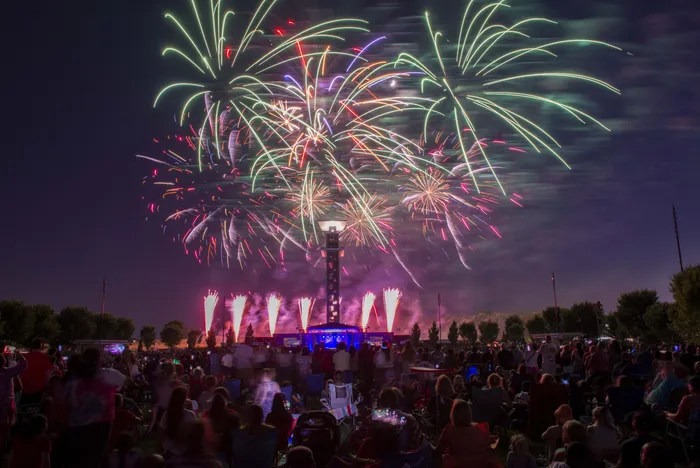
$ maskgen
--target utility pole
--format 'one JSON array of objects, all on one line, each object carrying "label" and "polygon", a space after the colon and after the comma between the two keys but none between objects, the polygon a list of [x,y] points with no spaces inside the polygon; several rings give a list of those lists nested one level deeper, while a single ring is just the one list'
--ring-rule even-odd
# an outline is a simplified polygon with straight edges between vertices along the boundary
[{"label": "utility pole", "polygon": [[101,304],[101,317],[100,336],[100,340],[104,339],[104,316],[105,310],[106,288],[106,276],[103,276],[103,284]]},{"label": "utility pole", "polygon": [[560,315],[558,305],[556,290],[556,285],[554,272],[552,272],[552,278],[551,276],[552,283],[554,302],[556,322],[557,331],[559,331],[560,326]]},{"label": "utility pole", "polygon": [[681,247],[679,237],[679,232],[675,204],[672,207],[672,211],[674,224],[675,236],[676,241],[679,260],[680,268],[681,272],[685,271],[684,270],[681,251]]},{"label": "utility pole", "polygon": [[439,292],[437,297],[438,315],[438,320],[439,336],[438,343],[442,342],[441,341],[441,299],[440,294]]}]

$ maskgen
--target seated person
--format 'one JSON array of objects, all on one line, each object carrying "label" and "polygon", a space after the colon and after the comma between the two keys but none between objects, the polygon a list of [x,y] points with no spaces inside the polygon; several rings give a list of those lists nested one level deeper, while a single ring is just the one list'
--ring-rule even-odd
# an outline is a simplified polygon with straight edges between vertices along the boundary
[{"label": "seated person", "polygon": [[673,454],[669,450],[667,446],[660,442],[649,442],[642,447],[641,466],[645,468],[673,468],[675,465]]},{"label": "seated person", "polygon": [[665,416],[675,422],[683,424],[687,423],[690,416],[694,411],[700,410],[700,375],[695,375],[688,380],[688,388],[689,394],[683,397],[676,413],[664,412]]},{"label": "seated person", "polygon": [[484,467],[500,465],[490,451],[489,427],[484,424],[475,424],[472,420],[471,409],[468,403],[462,400],[454,400],[450,416],[450,422],[442,432],[439,441],[437,451],[444,454],[442,468],[455,468],[467,466]]},{"label": "seated person", "polygon": [[671,393],[674,389],[686,386],[685,381],[678,375],[674,365],[672,362],[665,362],[664,366],[657,377],[657,380],[661,382],[652,390],[648,393],[645,401],[649,405],[658,405],[662,407],[667,407],[670,399]]},{"label": "seated person", "polygon": [[554,413],[556,423],[554,426],[550,426],[542,435],[542,439],[545,443],[545,449],[547,453],[548,460],[552,460],[557,449],[563,445],[562,438],[562,429],[565,423],[573,419],[572,408],[568,405],[561,405]]},{"label": "seated person", "polygon": [[633,435],[629,438],[623,441],[620,447],[620,452],[617,464],[617,468],[637,468],[640,466],[641,454],[643,446],[649,442],[660,441],[651,435],[653,427],[654,417],[652,413],[648,411],[637,411],[632,418],[632,423]]},{"label": "seated person", "polygon": [[614,423],[610,409],[604,406],[595,408],[592,413],[594,423],[587,428],[591,448],[598,458],[604,460],[617,459],[619,453],[618,430]]},{"label": "seated person", "polygon": [[454,392],[451,381],[447,375],[440,375],[436,383],[436,395],[430,398],[427,409],[429,418],[431,418],[433,423],[438,427],[438,430],[442,430],[449,421],[454,396]]}]

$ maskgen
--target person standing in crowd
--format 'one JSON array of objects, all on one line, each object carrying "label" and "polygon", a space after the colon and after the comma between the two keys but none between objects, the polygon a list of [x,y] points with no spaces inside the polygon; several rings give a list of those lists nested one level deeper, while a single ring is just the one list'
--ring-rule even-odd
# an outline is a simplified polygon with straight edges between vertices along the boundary
[{"label": "person standing in crowd", "polygon": [[374,365],[376,369],[376,376],[381,383],[393,377],[390,372],[393,368],[393,364],[390,347],[388,342],[383,342],[381,347],[374,357]]},{"label": "person standing in crowd", "polygon": [[350,370],[350,354],[346,350],[346,343],[342,342],[338,343],[336,352],[333,355],[333,363],[335,372],[344,372]]},{"label": "person standing in crowd", "polygon": [[227,407],[228,403],[226,388],[220,387],[213,396],[210,408],[205,417],[205,421],[209,426],[211,436],[209,442],[209,446],[214,453],[222,455],[226,460],[230,460],[233,455],[233,446],[232,435],[234,430],[240,428],[240,419],[237,413],[233,410]]},{"label": "person standing in crowd", "polygon": [[513,353],[504,345],[501,350],[497,353],[496,357],[499,366],[503,368],[504,370],[509,371],[513,369],[515,364],[515,359]]},{"label": "person standing in crowd", "polygon": [[209,375],[218,375],[222,373],[222,369],[221,356],[217,348],[209,350],[208,362],[209,366]]},{"label": "person standing in crowd", "polygon": [[250,338],[247,338],[243,344],[239,344],[235,346],[234,363],[237,376],[245,387],[250,387],[253,379],[253,361],[254,351],[251,345],[252,341]]},{"label": "person standing in crowd", "polygon": [[303,380],[312,373],[311,364],[311,357],[310,352],[308,347],[304,346],[301,350],[300,354],[297,355],[296,360],[297,369],[299,377]]},{"label": "person standing in crowd", "polygon": [[368,388],[372,384],[375,372],[374,365],[374,356],[369,343],[365,342],[361,344],[359,355],[359,362],[360,378]]},{"label": "person standing in crowd", "polygon": [[539,351],[539,354],[542,358],[541,370],[543,374],[547,374],[556,375],[557,370],[556,357],[558,353],[558,348],[552,341],[551,335],[546,335],[545,342],[541,347]]},{"label": "person standing in crowd", "polygon": [[324,347],[323,343],[317,343],[314,347],[311,360],[311,370],[313,374],[319,374],[323,372],[322,365],[324,351]]},{"label": "person standing in crowd", "polygon": [[22,383],[22,399],[20,403],[24,405],[40,404],[42,395],[48,384],[50,378],[55,370],[54,364],[49,356],[43,352],[44,344],[42,338],[36,338],[31,342],[30,350],[24,357],[27,363],[27,367],[21,375]]},{"label": "person standing in crowd", "polygon": [[434,350],[431,354],[431,363],[434,365],[439,365],[440,362],[443,361],[444,357],[444,353],[442,351],[442,346],[440,343],[436,343],[438,344],[435,344]]},{"label": "person standing in crowd", "polygon": [[16,377],[27,369],[28,364],[23,355],[19,351],[16,355],[17,362],[15,366],[10,368],[5,367],[7,363],[5,356],[0,353],[0,447],[5,447],[5,443],[9,439],[10,431],[10,427],[14,424],[16,411],[15,400],[15,390],[14,381]]},{"label": "person standing in crowd", "polygon": [[98,466],[108,444],[112,424],[115,418],[115,394],[124,385],[126,378],[123,374],[113,369],[101,369],[101,354],[96,348],[88,348],[81,356],[75,379],[69,380],[66,384],[66,397],[70,410],[67,430],[65,436],[66,444],[65,453],[68,458],[68,466],[93,467]]},{"label": "person standing in crowd", "polygon": [[201,367],[196,367],[192,372],[192,376],[190,380],[189,387],[189,396],[192,401],[198,401],[201,394],[204,390],[204,383],[205,373]]},{"label": "person standing in crowd", "polygon": [[471,351],[467,354],[466,359],[467,363],[476,363],[481,362],[481,357],[476,346],[471,347]]},{"label": "person standing in crowd", "polygon": [[234,356],[231,350],[227,349],[224,355],[221,359],[221,363],[223,375],[226,377],[233,375],[234,371]]},{"label": "person standing in crowd", "polygon": [[262,371],[261,380],[256,389],[255,402],[258,405],[263,409],[263,419],[271,412],[273,403],[274,396],[278,393],[280,393],[280,386],[275,380],[275,373],[274,369],[269,369],[267,368]]},{"label": "person standing in crowd", "polygon": [[350,370],[354,373],[352,374],[356,377],[359,371],[359,354],[356,349],[353,345],[351,345],[348,350],[348,351],[350,355]]}]

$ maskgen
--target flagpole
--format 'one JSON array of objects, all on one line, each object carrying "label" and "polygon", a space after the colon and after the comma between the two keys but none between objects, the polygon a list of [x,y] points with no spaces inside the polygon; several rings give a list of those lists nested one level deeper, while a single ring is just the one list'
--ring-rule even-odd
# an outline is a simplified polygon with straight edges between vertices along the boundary
[{"label": "flagpole", "polygon": [[103,287],[102,291],[101,310],[101,317],[100,336],[100,340],[104,339],[104,316],[105,310],[106,288],[106,276],[103,276]]},{"label": "flagpole", "polygon": [[556,326],[557,330],[555,331],[559,331],[560,320],[559,313],[558,303],[557,299],[556,288],[555,275],[553,271],[552,274],[552,278],[551,276],[552,283],[553,293],[555,312]]},{"label": "flagpole", "polygon": [[437,297],[438,311],[438,320],[439,332],[439,336],[438,343],[441,342],[441,299],[440,294],[439,292]]}]

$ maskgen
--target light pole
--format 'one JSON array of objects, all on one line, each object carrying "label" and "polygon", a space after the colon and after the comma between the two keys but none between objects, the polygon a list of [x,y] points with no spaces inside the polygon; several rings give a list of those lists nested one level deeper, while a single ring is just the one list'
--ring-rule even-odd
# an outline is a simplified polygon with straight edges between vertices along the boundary
[{"label": "light pole", "polygon": [[326,263],[326,299],[327,323],[340,323],[340,257],[342,257],[343,249],[340,245],[340,233],[346,228],[346,221],[330,220],[328,221],[319,221],[319,225],[325,236],[325,246],[323,250]]}]

